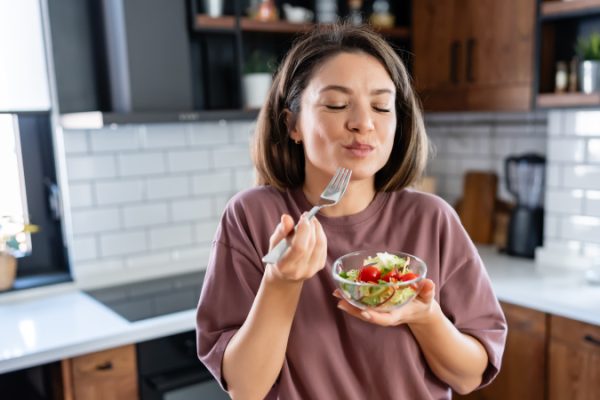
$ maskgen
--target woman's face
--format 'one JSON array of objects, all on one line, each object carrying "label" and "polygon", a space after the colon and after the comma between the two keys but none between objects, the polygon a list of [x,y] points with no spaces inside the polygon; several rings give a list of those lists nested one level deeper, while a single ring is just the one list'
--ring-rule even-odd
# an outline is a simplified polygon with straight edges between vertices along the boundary
[{"label": "woman's face", "polygon": [[306,161],[306,178],[326,181],[332,176],[338,166],[353,169],[352,181],[374,178],[375,173],[385,165],[391,153],[396,128],[395,87],[389,75],[381,63],[372,56],[361,53],[341,53],[329,59],[316,69],[301,97],[301,110],[296,124],[290,133],[292,138],[303,142]]}]

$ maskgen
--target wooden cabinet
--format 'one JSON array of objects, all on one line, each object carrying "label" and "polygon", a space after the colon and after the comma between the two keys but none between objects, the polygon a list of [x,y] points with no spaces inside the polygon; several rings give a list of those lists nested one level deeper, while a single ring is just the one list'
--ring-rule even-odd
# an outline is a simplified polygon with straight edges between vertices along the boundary
[{"label": "wooden cabinet", "polygon": [[417,89],[427,110],[438,111],[462,111],[469,110],[514,111],[531,109],[532,100],[536,0],[423,0],[413,2],[413,47],[415,56],[414,71]]},{"label": "wooden cabinet", "polygon": [[587,324],[552,315],[551,317],[549,350],[548,387],[548,400],[560,400],[564,399],[575,400],[594,400],[600,398],[600,327]]},{"label": "wooden cabinet", "polygon": [[545,399],[546,339],[546,323],[547,315],[541,312],[506,303],[501,304],[508,323],[508,333],[501,371],[491,385],[465,396],[454,395],[457,399],[480,400],[497,400],[516,399],[541,400]]},{"label": "wooden cabinet", "polygon": [[107,350],[76,357],[62,361],[61,370],[62,368],[63,391],[65,400],[133,400],[139,398],[138,390],[136,360],[135,345],[128,345],[121,347]]}]

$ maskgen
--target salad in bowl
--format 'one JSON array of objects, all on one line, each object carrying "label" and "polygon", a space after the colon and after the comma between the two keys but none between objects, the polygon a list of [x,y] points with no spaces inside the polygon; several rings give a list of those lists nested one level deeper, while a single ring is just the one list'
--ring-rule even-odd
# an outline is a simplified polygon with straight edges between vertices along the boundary
[{"label": "salad in bowl", "polygon": [[339,258],[334,262],[332,271],[334,279],[337,283],[343,297],[351,304],[361,309],[373,309],[377,311],[389,312],[406,304],[417,295],[417,283],[423,279],[426,275],[427,268],[425,263],[417,257],[403,252],[376,252],[363,250],[347,254]]}]

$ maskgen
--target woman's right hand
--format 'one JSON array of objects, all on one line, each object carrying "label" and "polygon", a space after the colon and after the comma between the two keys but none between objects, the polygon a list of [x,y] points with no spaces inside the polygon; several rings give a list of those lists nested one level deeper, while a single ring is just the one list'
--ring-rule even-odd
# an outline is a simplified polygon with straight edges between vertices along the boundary
[{"label": "woman's right hand", "polygon": [[[279,261],[275,264],[268,264],[267,267],[270,273],[271,277],[277,280],[289,282],[301,282],[313,276],[325,266],[327,250],[327,240],[323,230],[317,218],[307,221],[306,213],[301,216],[296,231],[290,240],[290,245]],[[270,238],[270,250],[281,240],[287,237],[294,229],[294,222],[291,216],[285,214],[281,216],[281,221],[273,233]]]}]

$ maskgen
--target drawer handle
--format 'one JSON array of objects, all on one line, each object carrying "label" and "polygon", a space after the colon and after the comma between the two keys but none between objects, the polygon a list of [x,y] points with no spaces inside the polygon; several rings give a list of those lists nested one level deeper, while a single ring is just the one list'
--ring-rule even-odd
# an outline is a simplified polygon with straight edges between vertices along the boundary
[{"label": "drawer handle", "polygon": [[593,336],[588,334],[589,335],[585,335],[584,338],[585,341],[590,343],[594,345],[600,346],[600,339],[598,339],[594,337]]},{"label": "drawer handle", "polygon": [[108,361],[107,362],[100,364],[96,366],[96,370],[101,371],[111,370],[113,367],[113,366],[112,362]]}]

